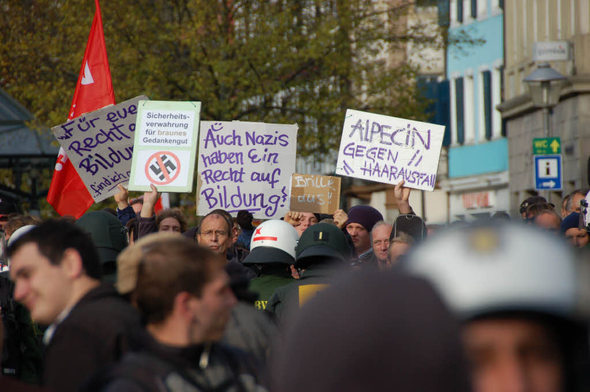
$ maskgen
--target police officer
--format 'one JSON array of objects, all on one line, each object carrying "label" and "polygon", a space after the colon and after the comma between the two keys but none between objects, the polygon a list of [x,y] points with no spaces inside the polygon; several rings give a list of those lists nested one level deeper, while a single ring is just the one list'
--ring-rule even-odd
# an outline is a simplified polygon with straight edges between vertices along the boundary
[{"label": "police officer", "polygon": [[305,230],[301,236],[296,248],[296,258],[295,267],[303,271],[299,280],[290,285],[277,289],[267,304],[267,310],[276,316],[279,320],[283,319],[288,312],[296,310],[303,305],[316,294],[327,286],[332,278],[338,270],[344,268],[350,264],[352,252],[344,233],[336,226],[328,223],[318,223]]},{"label": "police officer", "polygon": [[295,263],[295,249],[299,236],[295,228],[290,224],[281,220],[269,220],[259,225],[253,233],[250,246],[250,254],[244,259],[243,263],[254,268],[257,272],[257,276],[250,281],[249,289],[258,294],[258,298],[255,302],[256,309],[265,310],[269,299],[275,290],[294,281],[291,275],[290,266]]}]

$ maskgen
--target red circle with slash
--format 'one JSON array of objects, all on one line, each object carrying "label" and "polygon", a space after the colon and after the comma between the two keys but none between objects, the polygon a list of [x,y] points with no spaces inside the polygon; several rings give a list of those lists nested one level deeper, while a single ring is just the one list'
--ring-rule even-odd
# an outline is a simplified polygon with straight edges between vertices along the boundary
[{"label": "red circle with slash", "polygon": [[156,185],[167,185],[173,182],[177,178],[180,173],[180,167],[181,167],[179,158],[173,153],[169,151],[161,151],[153,154],[149,157],[145,166],[145,173],[148,180]]}]

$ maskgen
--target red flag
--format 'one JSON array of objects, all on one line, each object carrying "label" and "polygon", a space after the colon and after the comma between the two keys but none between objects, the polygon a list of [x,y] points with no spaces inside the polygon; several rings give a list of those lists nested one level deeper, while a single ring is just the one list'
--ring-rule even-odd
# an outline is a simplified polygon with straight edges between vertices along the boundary
[{"label": "red flag", "polygon": [[[112,84],[105,43],[99,0],[95,0],[96,9],[78,80],[68,118],[73,119],[85,113],[100,109],[111,104],[115,104],[115,98]],[[60,148],[50,188],[46,199],[60,215],[69,215],[79,218],[95,202],[63,149]]]},{"label": "red flag", "polygon": [[165,192],[161,193],[159,198],[154,206],[154,213],[157,214],[162,210],[165,209],[169,209],[170,207],[169,194],[170,193]]}]

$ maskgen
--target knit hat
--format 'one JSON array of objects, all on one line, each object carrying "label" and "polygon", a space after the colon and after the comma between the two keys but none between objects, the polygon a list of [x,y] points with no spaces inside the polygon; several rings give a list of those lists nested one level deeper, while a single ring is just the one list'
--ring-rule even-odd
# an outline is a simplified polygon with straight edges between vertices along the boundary
[{"label": "knit hat", "polygon": [[575,228],[583,228],[583,225],[581,225],[580,218],[580,213],[576,212],[573,212],[565,218],[563,220],[561,224],[561,233],[565,234],[565,233],[568,229]]},{"label": "knit hat", "polygon": [[361,225],[369,232],[371,231],[375,223],[384,219],[381,213],[373,207],[365,205],[359,205],[351,208],[348,213],[348,220],[345,222],[344,227],[351,223],[357,223]]}]

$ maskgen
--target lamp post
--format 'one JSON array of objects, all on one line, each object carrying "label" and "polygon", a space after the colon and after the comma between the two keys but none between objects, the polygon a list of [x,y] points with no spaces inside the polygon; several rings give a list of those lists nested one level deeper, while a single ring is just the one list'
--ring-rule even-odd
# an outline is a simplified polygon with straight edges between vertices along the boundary
[{"label": "lamp post", "polygon": [[[566,77],[555,70],[547,63],[540,63],[534,71],[522,80],[527,84],[533,104],[533,105],[542,109],[544,128],[544,137],[552,137],[551,122],[551,115],[552,109],[559,101],[561,90],[566,79]],[[547,201],[551,202],[551,193],[547,189],[546,198]]]},{"label": "lamp post", "polygon": [[541,63],[533,72],[522,80],[527,84],[534,106],[541,108],[543,112],[544,132],[546,137],[551,137],[552,135],[550,116],[552,109],[559,102],[560,92],[567,77],[550,67],[549,63]]}]

